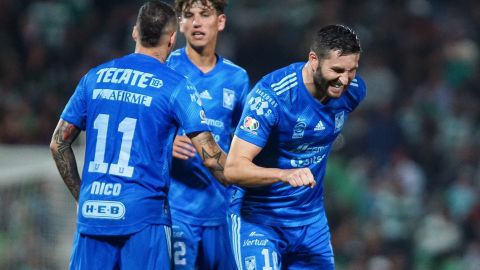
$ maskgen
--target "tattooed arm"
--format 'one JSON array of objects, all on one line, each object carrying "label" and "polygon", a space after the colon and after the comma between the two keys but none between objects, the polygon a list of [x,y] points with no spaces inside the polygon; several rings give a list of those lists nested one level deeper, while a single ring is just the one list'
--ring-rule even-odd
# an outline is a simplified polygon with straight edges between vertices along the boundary
[{"label": "tattooed arm", "polygon": [[78,202],[81,181],[76,162],[75,156],[71,146],[80,133],[81,130],[66,121],[60,119],[54,132],[52,138],[50,145],[50,149],[58,170],[64,182],[77,202]]},{"label": "tattooed arm", "polygon": [[224,169],[226,158],[226,154],[218,145],[210,132],[202,132],[196,133],[187,134],[200,156],[204,164],[219,181],[221,183],[225,186],[227,183],[224,176]]}]

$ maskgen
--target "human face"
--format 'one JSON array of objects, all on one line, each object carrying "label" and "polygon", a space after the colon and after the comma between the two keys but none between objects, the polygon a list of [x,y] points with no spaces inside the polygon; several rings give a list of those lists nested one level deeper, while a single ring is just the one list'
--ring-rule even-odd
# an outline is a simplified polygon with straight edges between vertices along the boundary
[{"label": "human face", "polygon": [[224,14],[217,14],[216,10],[212,6],[209,1],[207,6],[203,5],[200,1],[196,1],[191,5],[190,9],[185,9],[182,11],[182,15],[180,19],[180,31],[184,34],[188,44],[189,45],[195,48],[203,48],[209,46],[215,47],[218,34],[218,32],[223,30],[225,26],[225,22],[226,18]]},{"label": "human face", "polygon": [[354,78],[357,70],[360,54],[356,53],[357,54],[340,55],[340,51],[331,51],[328,57],[319,60],[315,53],[311,52],[309,56],[312,67],[314,70],[313,75],[313,79],[316,89],[322,97],[331,98],[339,98],[344,93],[348,86]]}]

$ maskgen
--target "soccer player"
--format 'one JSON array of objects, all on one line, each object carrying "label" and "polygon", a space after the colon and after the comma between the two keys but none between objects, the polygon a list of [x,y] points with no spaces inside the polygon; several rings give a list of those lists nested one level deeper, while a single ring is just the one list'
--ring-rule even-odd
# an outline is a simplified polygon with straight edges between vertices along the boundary
[{"label": "soccer player", "polygon": [[366,90],[363,80],[356,75],[361,49],[358,37],[350,28],[339,25],[330,25],[320,29],[315,36],[306,62],[295,63],[264,76],[250,92],[238,127],[235,132],[225,169],[225,175],[228,181],[236,185],[229,211],[229,222],[231,229],[231,239],[238,269],[334,269],[334,259],[323,201],[323,180],[327,161],[333,142],[341,131],[349,114],[355,109],[365,96]]},{"label": "soccer player", "polygon": [[[224,11],[227,0],[176,0],[175,7],[179,17],[180,30],[185,36],[186,46],[172,53],[167,61],[169,66],[189,78],[196,87],[202,100],[202,105],[206,113],[206,120],[217,142],[226,152],[229,148],[234,130],[238,123],[249,87],[249,78],[244,70],[216,53],[217,35],[225,28],[226,18]],[[200,157],[192,146],[189,138],[183,135],[183,130],[179,130],[174,143],[173,152],[172,182],[169,197],[172,213],[175,269],[191,269],[228,270],[235,266],[231,249],[228,239],[226,188],[218,183],[209,171],[202,166]]]},{"label": "soccer player", "polygon": [[[118,269],[132,270],[161,269],[173,269],[171,247],[171,219],[167,196],[169,185],[172,143],[177,129],[181,126],[201,156],[203,162],[219,179],[223,180],[223,166],[226,156],[215,142],[206,122],[199,98],[194,86],[183,76],[167,66],[165,61],[175,42],[177,21],[174,9],[168,4],[158,1],[150,1],[141,6],[132,34],[136,44],[135,53],[108,62],[92,69],[82,78],[64,110],[54,132],[50,146],[55,161],[62,178],[78,203],[78,220],[69,269],[107,270]],[[77,169],[71,145],[82,130],[86,131],[85,163],[81,180]]]}]

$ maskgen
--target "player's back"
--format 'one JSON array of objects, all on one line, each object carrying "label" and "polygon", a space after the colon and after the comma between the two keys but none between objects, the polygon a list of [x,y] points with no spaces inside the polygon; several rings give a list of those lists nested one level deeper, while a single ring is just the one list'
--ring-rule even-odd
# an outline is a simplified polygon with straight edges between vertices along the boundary
[{"label": "player's back", "polygon": [[[177,115],[199,114],[199,106],[190,100],[194,92],[190,95],[186,93],[179,99],[179,89],[194,89],[189,86],[185,78],[172,70],[154,58],[141,54],[131,54],[92,69],[81,81],[74,95],[67,106],[62,118],[86,130],[87,134],[85,160],[80,195],[78,224],[80,232],[90,234],[114,235],[131,233],[139,230],[148,224],[170,224],[170,214],[166,197],[169,186],[169,171],[171,156],[171,143],[177,129],[183,118]],[[199,121],[197,130],[202,129]]]},{"label": "player's back", "polygon": [[263,148],[258,156],[254,159],[254,163],[262,167],[289,169],[296,168],[309,167],[317,183],[313,189],[306,187],[295,188],[283,183],[277,183],[263,187],[238,189],[236,195],[237,199],[235,204],[240,207],[244,218],[276,226],[299,226],[312,223],[323,209],[323,177],[325,173],[327,159],[333,142],[340,132],[348,115],[358,104],[365,94],[365,87],[359,76],[355,79],[341,98],[333,100],[326,104],[322,104],[310,94],[303,83],[302,74],[302,69],[305,63],[296,63],[265,76],[252,90],[247,99],[247,103],[242,116],[243,121],[236,130],[236,135],[240,138]]}]

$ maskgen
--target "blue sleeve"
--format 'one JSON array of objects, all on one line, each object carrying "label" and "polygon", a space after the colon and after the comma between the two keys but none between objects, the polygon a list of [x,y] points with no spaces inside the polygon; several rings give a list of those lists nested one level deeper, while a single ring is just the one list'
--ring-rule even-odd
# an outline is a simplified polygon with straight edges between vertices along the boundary
[{"label": "blue sleeve", "polygon": [[360,103],[366,96],[366,86],[364,81],[358,75],[352,82],[349,87],[347,92],[348,108],[349,112],[352,112]]},{"label": "blue sleeve", "polygon": [[232,129],[233,131],[238,124],[238,123],[242,114],[242,111],[244,107],[246,100],[248,94],[250,89],[250,81],[248,76],[245,72],[242,78],[242,82],[240,86],[241,89],[240,94],[237,101],[236,102],[232,116]]},{"label": "blue sleeve", "polygon": [[190,83],[187,79],[183,79],[176,88],[172,97],[171,101],[173,113],[174,117],[179,125],[184,129],[186,134],[193,133],[193,132],[210,131],[210,130],[206,122],[206,118],[205,113],[201,105],[201,100],[199,95],[194,85]]},{"label": "blue sleeve", "polygon": [[239,124],[235,132],[236,136],[255,145],[263,148],[265,145],[272,129],[274,127],[278,124],[279,107],[275,95],[270,94],[268,90],[262,90],[257,86],[261,85],[259,83],[248,95]]},{"label": "blue sleeve", "polygon": [[80,129],[84,131],[86,127],[87,105],[87,91],[86,87],[87,75],[85,75],[80,81],[76,88],[74,93],[71,97],[64,109],[61,115],[61,119],[62,119],[74,125]]}]

